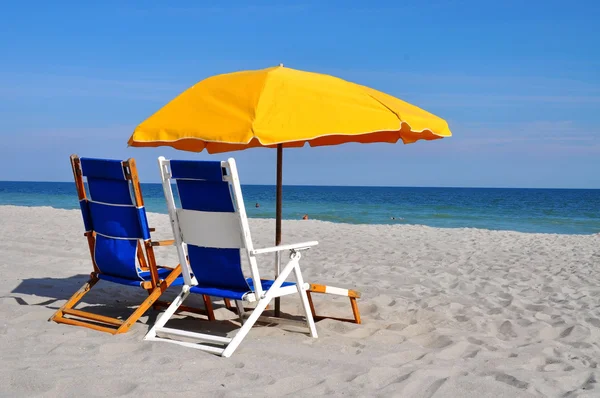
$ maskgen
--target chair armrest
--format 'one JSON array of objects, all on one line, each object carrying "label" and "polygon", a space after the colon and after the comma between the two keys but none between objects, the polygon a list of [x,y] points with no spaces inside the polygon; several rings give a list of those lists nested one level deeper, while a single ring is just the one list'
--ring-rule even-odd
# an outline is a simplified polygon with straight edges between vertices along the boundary
[{"label": "chair armrest", "polygon": [[174,244],[175,242],[175,240],[165,240],[163,241],[154,241],[150,244],[154,247],[157,246],[169,246]]},{"label": "chair armrest", "polygon": [[253,255],[269,253],[288,250],[295,251],[300,251],[309,249],[310,247],[318,245],[318,241],[311,241],[309,242],[304,242],[295,244],[291,244],[275,246],[271,247],[252,250],[251,253]]}]

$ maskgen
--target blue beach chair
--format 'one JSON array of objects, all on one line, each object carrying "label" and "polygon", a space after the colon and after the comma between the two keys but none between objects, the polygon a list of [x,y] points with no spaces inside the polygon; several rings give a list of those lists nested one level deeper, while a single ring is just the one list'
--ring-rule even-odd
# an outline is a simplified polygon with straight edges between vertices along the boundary
[{"label": "blue beach chair", "polygon": [[[178,278],[181,272],[181,265],[174,268],[156,266],[153,246],[171,245],[174,241],[152,242],[150,234],[134,159],[124,161],[103,159],[81,158],[72,154],[71,161],[88,243],[94,269],[89,280],[49,319],[56,322],[85,327],[114,334],[126,332],[151,306],[158,304],[157,300],[170,284],[183,284],[182,278]],[[82,298],[100,280],[122,285],[140,287],[146,290],[149,295],[133,313],[125,320],[95,314],[74,308]],[[84,181],[85,176],[91,197],[87,197]]]},{"label": "blue beach chair", "polygon": [[[306,291],[311,286],[303,280],[299,263],[301,252],[317,244],[313,241],[298,244],[284,245],[262,249],[254,249],[252,242],[234,158],[227,161],[170,161],[160,157],[159,163],[163,186],[182,270],[184,284],[180,293],[147,334],[145,339],[170,342],[203,350],[226,357],[231,356],[241,342],[273,298],[293,294],[299,294],[306,318],[306,324],[312,337],[318,337]],[[200,294],[235,300],[242,325],[234,337],[192,332],[164,326],[191,292]],[[275,280],[261,280],[257,264],[257,255],[277,252],[289,252],[289,261]],[[251,278],[244,277],[240,252],[246,254],[250,267]],[[182,208],[176,208],[172,188],[172,181],[176,182]],[[250,314],[244,314],[242,302],[257,303]],[[292,272],[297,282],[285,282]]]}]

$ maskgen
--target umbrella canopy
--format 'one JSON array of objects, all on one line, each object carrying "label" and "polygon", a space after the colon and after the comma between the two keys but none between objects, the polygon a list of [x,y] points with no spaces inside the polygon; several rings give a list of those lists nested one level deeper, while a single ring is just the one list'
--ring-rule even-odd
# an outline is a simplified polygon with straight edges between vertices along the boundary
[{"label": "umbrella canopy", "polygon": [[411,143],[421,139],[430,140],[452,136],[446,121],[413,105],[376,90],[328,75],[307,72],[280,66],[260,70],[242,71],[214,76],[201,81],[182,93],[138,126],[128,142],[130,146],[151,147],[166,145],[182,150],[198,152],[206,149],[210,154],[264,146],[300,147],[308,142],[311,146],[334,145],[349,142],[369,143],[380,142],[396,143],[400,138],[404,143]]}]

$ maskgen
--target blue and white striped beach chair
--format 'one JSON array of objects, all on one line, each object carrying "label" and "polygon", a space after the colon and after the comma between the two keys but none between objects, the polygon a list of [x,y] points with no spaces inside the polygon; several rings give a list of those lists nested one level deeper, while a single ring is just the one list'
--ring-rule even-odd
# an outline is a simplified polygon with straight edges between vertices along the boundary
[{"label": "blue and white striped beach chair", "polygon": [[[103,159],[81,158],[72,154],[71,161],[88,243],[94,270],[85,285],[70,298],[50,319],[57,322],[86,327],[115,334],[125,332],[154,304],[167,287],[177,281],[182,284],[182,278],[178,278],[182,268],[157,267],[153,250],[153,246],[171,245],[174,241],[152,242],[150,234],[134,159],[124,161]],[[99,280],[106,281],[122,285],[140,287],[148,291],[149,295],[127,319],[123,320],[73,309],[82,298]],[[86,194],[84,176],[87,180],[90,197]]]},{"label": "blue and white striped beach chair", "polygon": [[[162,181],[184,280],[184,285],[181,292],[148,333],[144,339],[165,341],[199,349],[227,357],[231,356],[273,298],[293,294],[299,294],[306,318],[306,324],[312,337],[318,337],[306,292],[310,285],[304,282],[299,265],[301,252],[318,244],[314,241],[296,244],[254,250],[234,158],[227,161],[170,161],[160,157],[159,163]],[[193,332],[164,326],[191,292],[219,297],[236,301],[242,325],[234,337],[229,337]],[[289,261],[275,280],[260,280],[256,255],[276,252],[289,252]],[[250,266],[251,279],[244,276],[240,251],[246,255]],[[172,188],[172,181],[176,182],[182,208],[176,208]],[[246,318],[242,302],[256,302],[256,308]],[[285,282],[292,272],[297,282]],[[186,247],[190,262],[186,261]]]}]

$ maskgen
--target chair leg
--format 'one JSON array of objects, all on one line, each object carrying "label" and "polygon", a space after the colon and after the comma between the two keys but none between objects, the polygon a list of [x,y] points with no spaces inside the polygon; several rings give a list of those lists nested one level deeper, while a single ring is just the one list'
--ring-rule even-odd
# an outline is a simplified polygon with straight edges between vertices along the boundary
[{"label": "chair leg", "polygon": [[[289,263],[285,266],[273,283],[269,290],[266,293],[264,297],[259,300],[255,308],[247,320],[243,324],[235,336],[220,355],[224,357],[230,357],[254,325],[275,295],[275,292],[280,288],[282,284],[287,278],[294,268],[298,266],[299,255],[298,257],[291,259]],[[309,317],[312,321],[312,316]]]},{"label": "chair leg", "polygon": [[355,321],[356,324],[361,324],[361,320],[357,302],[355,297],[349,297]]},{"label": "chair leg", "polygon": [[174,314],[188,296],[190,293],[188,286],[184,286],[178,296],[174,298],[170,305],[167,309],[158,319],[154,324],[147,334],[145,335],[144,340],[151,340],[156,338],[156,330],[162,328]]},{"label": "chair leg", "polygon": [[[49,320],[50,321],[76,326],[80,326],[99,331],[115,334],[117,333],[115,326],[120,326],[123,322],[119,319],[107,317],[96,314],[73,309],[78,303],[91,289],[99,280],[95,274],[91,274],[90,279],[57,311],[53,315]],[[65,314],[81,318],[79,319],[64,317]],[[80,319],[91,321],[87,322]],[[107,325],[111,326],[102,326],[102,324]]]},{"label": "chair leg", "polygon": [[301,273],[300,268],[298,263],[295,264],[294,270],[296,278],[298,291],[300,295],[303,308],[305,312],[307,325],[313,338],[317,338],[318,336],[315,324],[314,322],[311,304],[309,301],[306,291],[306,287]]},{"label": "chair leg", "polygon": [[[149,289],[149,295],[129,317],[125,321],[83,311],[72,309],[82,298],[99,280],[95,274],[91,274],[90,279],[49,319],[56,322],[85,327],[114,334],[123,333],[127,331],[148,309],[154,305],[160,296],[173,282],[181,272],[181,267],[179,264],[160,284],[153,289]],[[65,314],[89,320],[93,323],[85,322],[77,319],[73,319],[64,317]],[[111,327],[97,325],[97,323],[110,325]]]},{"label": "chair leg", "polygon": [[244,313],[244,311],[243,302],[237,300],[235,301],[240,322],[242,325],[244,322],[244,317],[243,319]]},{"label": "chair leg", "polygon": [[51,316],[48,320],[49,321],[61,322],[63,318],[63,311],[71,309],[82,299],[84,295],[88,293],[91,289],[99,280],[94,274],[91,274],[89,280],[76,292],[73,295],[68,301]]},{"label": "chair leg", "polygon": [[[152,309],[156,311],[160,310],[161,306],[161,302],[158,300],[157,300],[153,303],[152,308]],[[147,292],[149,296],[151,295],[153,291],[152,289],[148,289]]]},{"label": "chair leg", "polygon": [[271,299],[266,297],[261,299],[250,316],[244,323],[230,343],[227,346],[221,355],[221,356],[226,357],[230,357],[251,329],[254,324],[258,319],[269,303]]},{"label": "chair leg", "polygon": [[214,321],[215,317],[211,299],[209,295],[203,295],[203,298],[207,316],[210,321]]},{"label": "chair leg", "polygon": [[[224,300],[225,307],[230,311],[235,312],[237,313],[237,309],[231,304],[231,300],[227,298],[222,299]],[[252,308],[248,309],[243,309],[246,311],[252,311]],[[268,304],[265,310],[267,310],[269,309],[269,305]]]},{"label": "chair leg", "polygon": [[308,301],[310,306],[311,312],[313,316],[313,318],[316,318],[316,312],[312,298],[311,292],[307,290],[306,292]]},{"label": "chair leg", "polygon": [[173,282],[181,272],[181,267],[179,264],[160,284],[153,289],[148,298],[142,302],[136,310],[123,323],[117,330],[117,334],[126,332],[138,320],[158,299],[162,294]]},{"label": "chair leg", "polygon": [[149,309],[150,309],[160,296],[166,288],[166,282],[163,281],[161,285],[156,287],[150,294],[127,319],[123,323],[117,330],[116,334],[124,333],[128,331],[133,324]]}]

